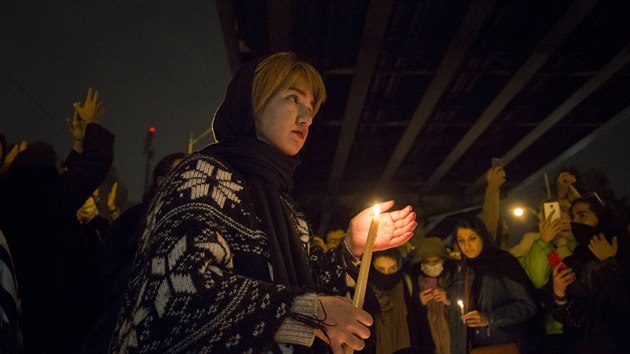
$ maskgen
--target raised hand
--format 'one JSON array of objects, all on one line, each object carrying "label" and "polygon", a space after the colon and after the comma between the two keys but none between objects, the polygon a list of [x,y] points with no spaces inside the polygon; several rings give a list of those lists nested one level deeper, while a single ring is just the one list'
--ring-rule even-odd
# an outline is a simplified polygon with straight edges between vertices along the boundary
[{"label": "raised hand", "polygon": [[91,123],[95,123],[99,124],[102,120],[104,112],[104,108],[99,98],[99,92],[90,88],[89,88],[84,104],[76,103],[74,105],[75,110],[80,118],[85,121],[85,124]]},{"label": "raised hand", "polygon": [[608,258],[613,257],[617,254],[618,248],[617,237],[612,238],[612,244],[608,242],[604,235],[600,233],[599,235],[594,235],[590,241],[588,247],[591,251],[600,261]]},{"label": "raised hand", "polygon": [[93,193],[93,194],[89,196],[82,206],[77,210],[76,215],[77,218],[81,224],[87,224],[96,217],[99,213],[95,200],[98,196],[98,188]]},{"label": "raised hand", "polygon": [[492,188],[498,189],[505,183],[506,179],[506,173],[502,166],[497,166],[489,169],[486,175],[487,185]]},{"label": "raised hand", "polygon": [[334,354],[344,354],[343,346],[345,345],[355,350],[361,350],[364,346],[364,340],[370,336],[370,331],[368,327],[372,325],[373,320],[370,314],[353,306],[350,299],[339,296],[318,296],[318,303],[317,316],[320,321],[323,321],[326,326],[328,338],[320,330],[316,330],[316,336],[328,343]]},{"label": "raised hand", "polygon": [[556,218],[558,219],[552,220],[552,219],[559,210],[553,210],[547,218],[539,222],[539,231],[541,236],[541,240],[548,243],[554,240],[555,237],[561,232],[562,228],[562,222],[561,218]]},{"label": "raised hand", "polygon": [[[559,198],[579,197],[579,194],[572,185],[577,181],[576,177],[569,172],[564,171],[559,174],[556,183],[557,193]],[[571,194],[568,193],[571,192]]]},{"label": "raised hand", "polygon": [[5,158],[0,167],[0,173],[7,172],[14,160],[18,154],[26,149],[28,145],[26,141],[23,141],[19,144],[15,144],[8,152],[5,157]]},{"label": "raised hand", "polygon": [[80,104],[76,101],[73,105],[73,114],[71,119],[67,121],[68,126],[68,130],[75,142],[82,142],[84,138],[84,135],[87,124],[85,120],[80,117],[76,108]]},{"label": "raised hand", "polygon": [[[383,250],[398,246],[403,244],[411,238],[414,230],[417,226],[416,215],[411,206],[407,206],[403,209],[387,212],[385,212],[394,206],[394,200],[378,203],[381,211],[379,218],[379,225],[373,249],[375,251]],[[357,257],[361,256],[365,247],[369,229],[374,215],[372,206],[362,211],[351,220],[346,235],[345,241],[353,255]]]},{"label": "raised hand", "polygon": [[94,91],[89,87],[85,102],[86,103],[75,102],[73,105],[73,114],[71,120],[68,120],[68,129],[74,140],[74,144],[73,149],[79,152],[82,152],[82,143],[84,138],[86,127],[90,123],[100,124],[104,113],[104,108],[100,100],[98,91]]}]

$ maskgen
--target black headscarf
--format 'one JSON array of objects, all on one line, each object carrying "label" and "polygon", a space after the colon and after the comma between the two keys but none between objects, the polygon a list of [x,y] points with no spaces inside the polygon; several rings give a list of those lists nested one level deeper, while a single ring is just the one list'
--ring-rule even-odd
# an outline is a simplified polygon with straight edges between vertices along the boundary
[{"label": "black headscarf", "polygon": [[[481,286],[481,280],[483,276],[487,276],[496,278],[505,277],[522,284],[532,295],[535,294],[533,284],[522,267],[514,256],[507,252],[498,248],[493,244],[490,236],[482,220],[477,217],[472,217],[458,222],[455,229],[462,228],[472,229],[481,237],[483,244],[482,250],[478,256],[474,258],[466,258],[462,251],[462,257],[466,266],[471,268],[475,274],[471,291],[471,296],[478,296]],[[471,300],[471,304],[475,303]]]},{"label": "black headscarf", "polygon": [[[289,156],[272,146],[257,139],[255,129],[255,119],[252,100],[252,86],[256,67],[263,59],[257,59],[244,64],[229,84],[226,95],[213,120],[213,132],[218,143],[207,147],[205,149],[220,156],[246,178],[247,185],[253,197],[257,214],[261,218],[263,230],[268,238],[275,283],[297,286],[304,288],[312,286],[313,282],[306,252],[299,237],[296,233],[291,213],[282,199],[289,198],[288,193],[293,185],[293,172],[300,162],[298,158]],[[266,271],[262,269],[251,269],[246,259],[235,259],[235,267],[242,268],[242,274],[257,275]]]},{"label": "black headscarf", "polygon": [[[402,270],[402,256],[400,252],[397,248],[393,248],[382,251],[374,252],[373,259],[369,274],[370,283],[374,285],[378,289],[387,291],[392,289],[399,281],[404,280]],[[380,257],[386,257],[396,261],[399,270],[394,273],[388,274],[382,273],[375,268],[374,261]]]}]

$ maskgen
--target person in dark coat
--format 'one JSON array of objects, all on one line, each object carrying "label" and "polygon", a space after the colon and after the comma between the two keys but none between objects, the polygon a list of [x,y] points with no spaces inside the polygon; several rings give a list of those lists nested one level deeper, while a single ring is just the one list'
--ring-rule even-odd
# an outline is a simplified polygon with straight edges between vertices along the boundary
[{"label": "person in dark coat", "polygon": [[103,239],[99,268],[101,293],[104,310],[84,342],[82,352],[88,354],[108,353],[109,342],[115,325],[122,301],[122,297],[126,288],[138,243],[144,229],[148,209],[153,198],[169,173],[188,155],[184,153],[178,152],[169,154],[161,159],[153,170],[153,181],[143,196],[142,202],[126,210],[112,223]]},{"label": "person in dark coat", "polygon": [[374,316],[374,324],[371,329],[372,335],[366,343],[366,348],[358,353],[366,354],[417,353],[417,348],[412,348],[413,343],[411,339],[416,333],[415,323],[412,319],[411,308],[412,282],[408,275],[402,272],[403,257],[398,247],[373,253],[372,266],[370,272],[368,286],[371,290],[370,297],[374,296],[372,309],[365,306],[366,310]]},{"label": "person in dark coat", "polygon": [[553,297],[552,316],[563,324],[567,338],[567,348],[562,352],[573,353],[626,353],[630,351],[627,341],[630,318],[630,246],[621,226],[614,217],[614,212],[598,198],[584,196],[575,200],[572,207],[572,230],[579,244],[572,255],[566,258],[553,269]]},{"label": "person in dark coat", "polygon": [[95,289],[94,283],[98,283],[98,275],[87,271],[85,264],[94,257],[85,248],[85,242],[82,238],[76,212],[101,182],[111,165],[113,158],[113,135],[100,125],[103,111],[97,92],[90,89],[85,104],[75,104],[75,112],[71,126],[81,130],[83,137],[82,152],[78,158],[64,169],[52,146],[44,143],[32,143],[14,159],[0,192],[0,224],[11,248],[22,299],[24,346],[25,353],[71,353],[78,352],[83,336],[98,314],[98,293],[88,292],[84,289]]},{"label": "person in dark coat", "polygon": [[[494,246],[483,222],[477,216],[457,222],[455,229],[456,241],[462,255],[462,261],[457,267],[453,285],[448,291],[450,301],[449,320],[451,327],[451,354],[465,353],[471,348],[513,342],[517,344],[522,353],[526,352],[527,346],[528,321],[537,314],[538,308],[533,285],[525,272],[516,259],[509,253]],[[460,300],[463,308],[459,306]]]},{"label": "person in dark coat", "polygon": [[447,297],[446,289],[452,285],[454,265],[453,260],[447,258],[447,251],[443,240],[438,237],[425,237],[418,244],[414,260],[407,270],[413,285],[412,306],[416,331],[412,337],[412,342],[416,348],[420,348],[422,353],[450,354],[450,333],[448,319],[448,312],[451,302]]}]

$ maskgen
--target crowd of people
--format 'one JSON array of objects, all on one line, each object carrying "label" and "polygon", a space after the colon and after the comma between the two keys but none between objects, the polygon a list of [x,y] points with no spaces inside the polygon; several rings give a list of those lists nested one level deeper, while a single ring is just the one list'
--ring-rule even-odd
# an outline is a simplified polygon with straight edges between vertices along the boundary
[{"label": "crowd of people", "polygon": [[[371,284],[379,305],[371,311],[375,322],[373,335],[363,353],[629,353],[625,344],[630,316],[630,232],[617,211],[595,192],[579,193],[575,187],[576,177],[566,170],[558,175],[556,197],[541,202],[538,230],[526,233],[511,247],[505,239],[505,229],[499,216],[497,189],[505,182],[505,172],[501,166],[489,170],[487,176],[488,185],[481,214],[462,217],[456,222],[449,238],[429,236],[422,239],[405,263],[398,252],[387,251],[375,254],[372,271],[376,274]],[[558,211],[545,215],[543,203],[555,203],[560,206]]]},{"label": "crowd of people", "polygon": [[373,215],[370,207],[350,218],[347,228],[330,232],[326,240],[314,236],[304,213],[291,196],[294,170],[299,164],[298,154],[306,142],[308,130],[327,95],[322,78],[314,67],[285,52],[244,63],[232,80],[212,122],[215,142],[189,155],[175,152],[164,157],[153,170],[153,182],[139,204],[130,207],[119,201],[119,182],[111,181],[114,135],[101,125],[104,109],[98,91],[89,89],[84,102],[75,103],[68,127],[74,148],[62,161],[49,143],[19,143],[9,147],[0,134],[0,353],[345,353],[349,349],[361,353],[393,354],[414,353],[627,353],[624,342],[630,313],[630,238],[615,209],[597,193],[577,190],[575,175],[565,171],[557,177],[557,197],[543,202],[557,202],[558,210],[545,215],[542,206],[538,227],[511,244],[505,221],[500,214],[500,195],[507,174],[500,164],[489,169],[482,213],[460,218],[449,236],[430,234],[409,245],[418,223],[412,205],[394,209],[395,201],[382,201],[364,309],[355,307],[350,300]]}]

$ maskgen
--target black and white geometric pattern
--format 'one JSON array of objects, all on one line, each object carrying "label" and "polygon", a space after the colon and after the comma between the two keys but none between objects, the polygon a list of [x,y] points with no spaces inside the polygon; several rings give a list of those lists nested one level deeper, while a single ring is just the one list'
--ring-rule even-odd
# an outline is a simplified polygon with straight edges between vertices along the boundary
[{"label": "black and white geometric pattern", "polygon": [[[168,178],[153,202],[135,260],[130,284],[110,348],[112,353],[265,353],[276,345],[273,340],[274,334],[288,313],[294,298],[304,291],[272,283],[269,248],[253,203],[242,177],[218,158],[199,152],[183,161]],[[308,253],[317,286],[340,292],[344,290],[345,274],[338,260],[340,256],[335,251],[324,255],[319,248],[314,247],[307,222],[287,194],[283,199],[287,210],[294,221],[294,226]],[[262,280],[236,274],[234,260],[246,256],[247,262],[266,273]]]}]

